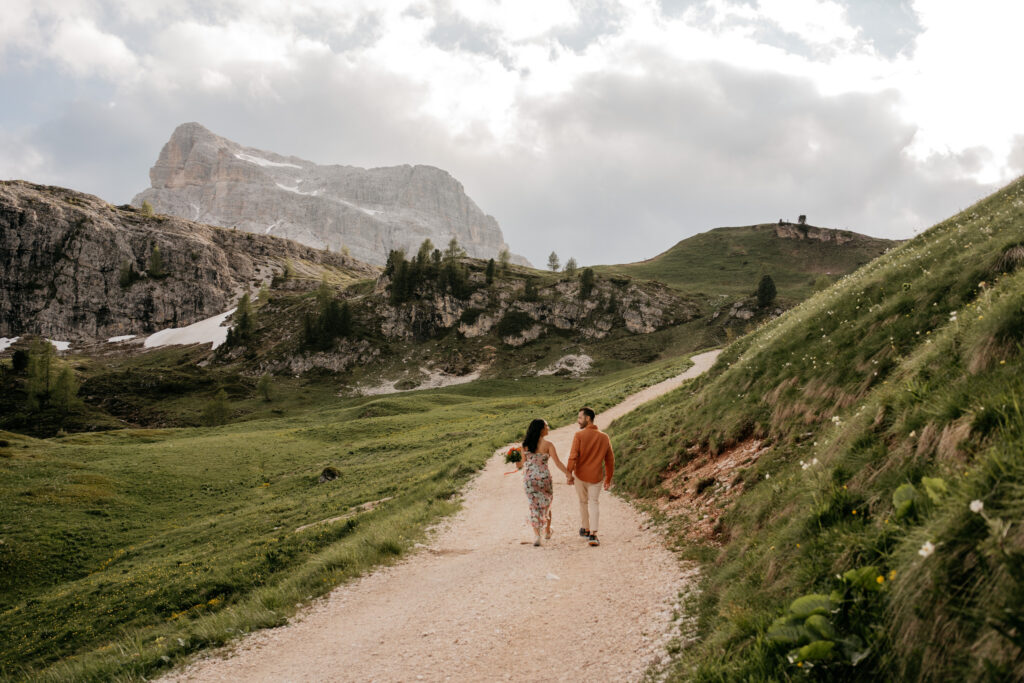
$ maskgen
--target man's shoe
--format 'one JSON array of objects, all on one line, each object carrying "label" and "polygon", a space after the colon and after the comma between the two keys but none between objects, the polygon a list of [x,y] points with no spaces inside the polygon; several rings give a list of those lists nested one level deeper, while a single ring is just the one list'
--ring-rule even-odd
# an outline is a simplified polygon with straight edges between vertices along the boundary
[{"label": "man's shoe", "polygon": [[590,534],[588,542],[590,546],[599,546],[600,542],[598,539],[596,534]]},{"label": "man's shoe", "polygon": [[589,538],[590,534],[591,533],[587,530],[581,527],[579,530],[579,535],[584,538]]}]

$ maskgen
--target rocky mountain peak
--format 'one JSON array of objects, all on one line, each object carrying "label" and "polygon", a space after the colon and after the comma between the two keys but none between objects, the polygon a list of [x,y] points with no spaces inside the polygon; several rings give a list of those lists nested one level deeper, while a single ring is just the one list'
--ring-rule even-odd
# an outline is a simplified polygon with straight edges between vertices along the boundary
[{"label": "rocky mountain peak", "polygon": [[[211,224],[293,239],[310,246],[338,251],[346,247],[354,258],[382,265],[393,248],[413,252],[427,237],[441,248],[454,236],[470,256],[490,259],[506,246],[497,220],[483,212],[467,195],[462,184],[443,169],[423,165],[371,168],[337,165],[319,165],[308,160],[244,146],[213,133],[197,122],[178,125],[150,172],[152,186],[132,199],[137,206],[148,200],[157,212]],[[514,262],[528,264],[522,257],[513,257]]]}]

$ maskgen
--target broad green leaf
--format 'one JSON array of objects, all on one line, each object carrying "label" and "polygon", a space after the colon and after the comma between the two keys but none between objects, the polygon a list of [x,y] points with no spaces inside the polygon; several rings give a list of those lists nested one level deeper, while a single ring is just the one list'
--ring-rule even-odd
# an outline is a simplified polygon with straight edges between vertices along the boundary
[{"label": "broad green leaf", "polygon": [[798,651],[798,659],[802,661],[812,660],[810,661],[822,660],[831,658],[835,643],[831,641],[823,640],[818,640],[801,647]]},{"label": "broad green leaf", "polygon": [[913,484],[905,483],[896,489],[892,496],[893,504],[895,509],[893,515],[895,519],[900,519],[912,513],[919,495]]},{"label": "broad green leaf", "polygon": [[802,626],[798,624],[788,623],[774,624],[768,629],[765,635],[772,642],[791,645],[795,645],[810,640],[811,638],[807,630]]},{"label": "broad green leaf", "polygon": [[807,618],[804,625],[808,632],[813,636],[823,640],[835,640],[837,636],[837,632],[829,620],[824,615],[816,614]]},{"label": "broad green leaf", "polygon": [[801,619],[803,619],[814,614],[826,614],[832,609],[832,604],[828,596],[817,594],[809,594],[801,597],[793,601],[789,609],[792,616]]},{"label": "broad green leaf", "polygon": [[868,566],[857,569],[852,569],[843,574],[843,579],[852,585],[863,590],[874,592],[881,590],[881,586],[877,581],[879,573],[875,566]]}]

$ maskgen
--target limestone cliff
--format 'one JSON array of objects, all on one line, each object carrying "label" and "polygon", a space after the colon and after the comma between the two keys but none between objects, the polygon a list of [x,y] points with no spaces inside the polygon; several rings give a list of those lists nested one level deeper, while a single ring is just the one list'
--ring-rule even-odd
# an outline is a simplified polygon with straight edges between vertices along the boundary
[{"label": "limestone cliff", "polygon": [[[393,248],[413,252],[428,237],[441,249],[454,236],[470,256],[490,259],[506,246],[497,220],[483,212],[466,194],[461,183],[440,168],[418,165],[366,169],[339,165],[322,166],[306,160],[243,146],[214,134],[198,123],[184,123],[175,130],[150,172],[152,186],[132,199],[136,207],[148,200],[157,212],[226,227],[289,238],[310,246],[338,251],[346,247],[354,258],[382,265]],[[528,264],[522,257],[513,257],[513,262]]]},{"label": "limestone cliff", "polygon": [[[12,181],[0,183],[0,337],[39,333],[53,339],[87,341],[127,334],[142,334],[169,327],[186,325],[229,310],[242,293],[255,289],[289,267],[318,280],[323,271],[335,278],[374,276],[379,270],[351,259],[276,238],[209,226],[167,216],[148,216],[131,207],[114,207],[96,197],[61,188]],[[154,264],[154,247],[160,254]]]}]

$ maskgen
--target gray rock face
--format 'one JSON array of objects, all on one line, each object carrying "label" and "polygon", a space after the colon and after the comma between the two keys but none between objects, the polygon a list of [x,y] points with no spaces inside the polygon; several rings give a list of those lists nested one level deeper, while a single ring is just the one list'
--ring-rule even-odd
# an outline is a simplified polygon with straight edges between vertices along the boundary
[{"label": "gray rock face", "polygon": [[[244,292],[254,290],[290,265],[297,274],[318,279],[324,271],[363,277],[375,277],[379,269],[341,256],[280,239],[208,226],[166,216],[147,216],[135,209],[113,207],[96,197],[58,188],[15,181],[0,183],[0,336],[39,334],[56,340],[89,341],[129,334],[146,334],[163,328],[184,326],[229,310]],[[158,273],[152,270],[153,247],[158,247],[163,266]]]},{"label": "gray rock face", "polygon": [[[616,285],[610,281],[601,279],[586,300],[581,300],[579,281],[562,281],[539,290],[537,301],[525,301],[516,297],[524,288],[523,280],[513,280],[473,294],[468,300],[461,300],[448,295],[439,295],[396,306],[381,300],[374,314],[380,322],[380,331],[387,339],[408,341],[431,336],[454,326],[465,339],[476,338],[491,333],[502,319],[510,313],[524,313],[532,323],[517,334],[503,337],[502,341],[512,347],[522,346],[539,338],[552,328],[577,334],[587,340],[601,340],[615,329],[624,329],[633,334],[649,334],[663,328],[691,320],[700,315],[698,306],[658,283]],[[383,292],[388,282],[387,276],[381,276],[377,289]],[[463,320],[463,314],[471,311],[478,313],[470,320]]]},{"label": "gray rock face", "polygon": [[795,224],[781,221],[775,226],[775,235],[783,239],[808,240],[826,242],[834,242],[840,245],[854,241],[856,235],[847,231],[818,227],[805,224]]},{"label": "gray rock face", "polygon": [[[152,186],[132,199],[136,207],[149,200],[157,213],[173,215],[205,223],[288,238],[313,247],[340,251],[345,247],[354,258],[382,266],[392,248],[413,253],[427,237],[442,250],[453,235],[471,257],[493,258],[506,246],[496,219],[483,213],[465,193],[461,184],[445,171],[429,166],[401,166],[367,169],[339,165],[321,166],[308,161],[243,146],[214,134],[197,123],[184,123],[175,130],[150,172]],[[525,258],[513,256],[512,261],[529,266]]]}]

